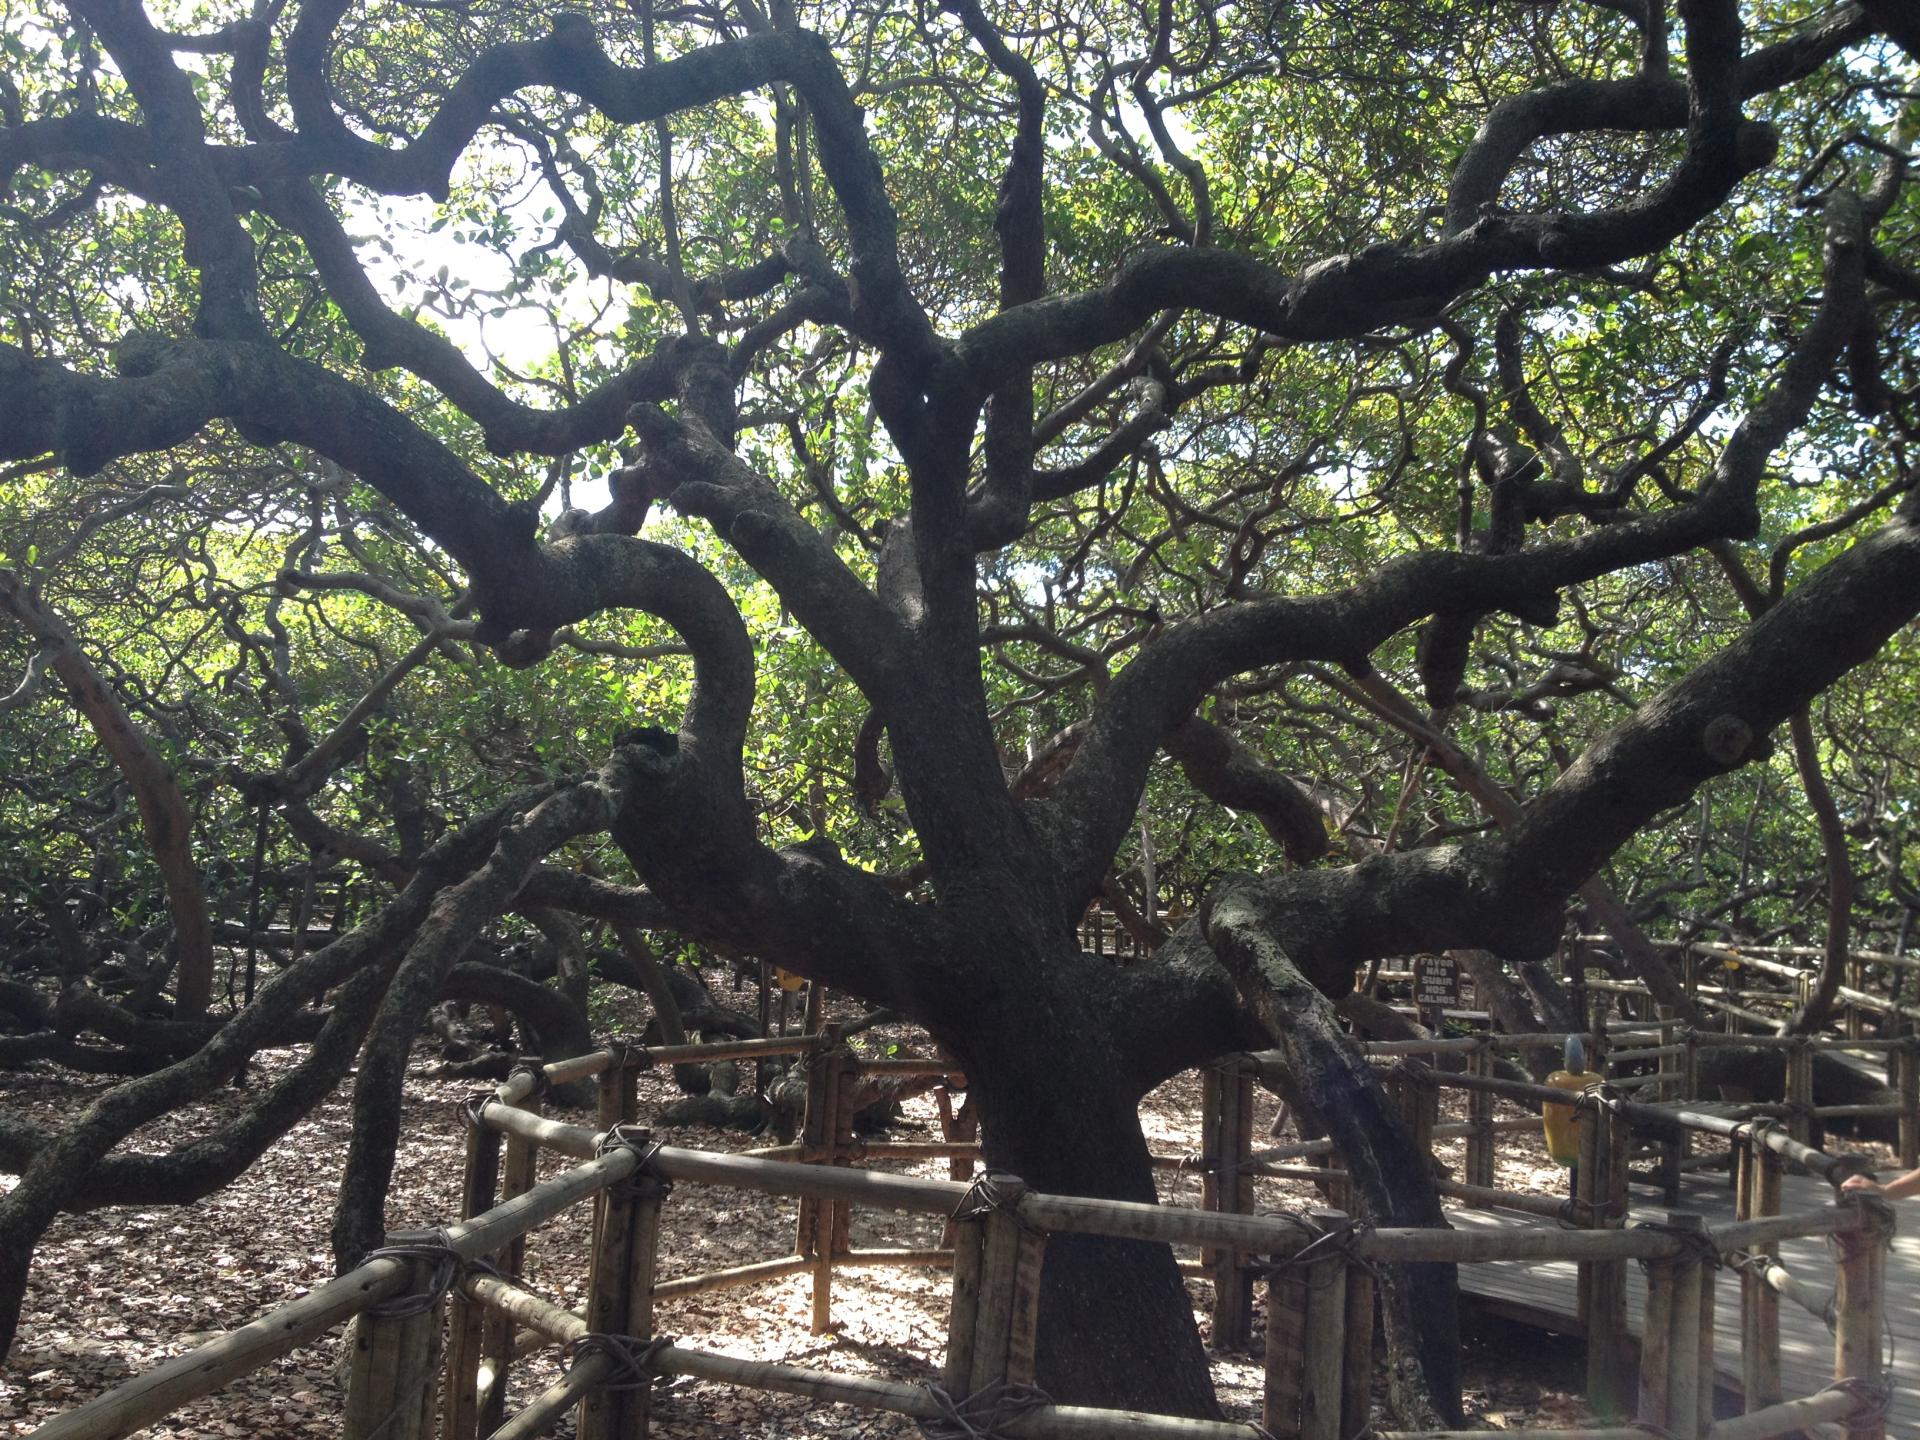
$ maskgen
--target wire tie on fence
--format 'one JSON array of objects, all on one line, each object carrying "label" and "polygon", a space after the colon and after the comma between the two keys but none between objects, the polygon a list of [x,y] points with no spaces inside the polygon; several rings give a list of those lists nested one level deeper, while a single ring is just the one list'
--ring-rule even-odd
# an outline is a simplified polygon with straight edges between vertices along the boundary
[{"label": "wire tie on fence", "polygon": [[1007,1172],[987,1170],[975,1177],[949,1217],[952,1222],[968,1221],[998,1212],[1013,1218],[1023,1231],[1032,1229],[1019,1214],[1019,1206],[1026,1192],[1025,1183]]},{"label": "wire tie on fence", "polygon": [[1337,1229],[1322,1228],[1311,1215],[1297,1210],[1258,1211],[1258,1218],[1284,1220],[1307,1236],[1306,1243],[1290,1254],[1277,1258],[1268,1257],[1250,1261],[1246,1267],[1252,1273],[1269,1278],[1290,1270],[1311,1266],[1327,1258],[1328,1251],[1344,1256],[1348,1264],[1372,1274],[1376,1273],[1371,1263],[1357,1255],[1357,1246],[1370,1228],[1357,1220]]},{"label": "wire tie on fence", "polygon": [[658,1196],[663,1199],[673,1188],[671,1179],[659,1170],[655,1161],[665,1145],[645,1128],[634,1124],[616,1123],[601,1136],[596,1147],[596,1158],[602,1158],[620,1150],[629,1150],[635,1155],[635,1167],[623,1184],[630,1187],[643,1179],[652,1179],[659,1187]]},{"label": "wire tie on fence", "polygon": [[483,1118],[485,1111],[489,1105],[496,1102],[498,1097],[491,1091],[479,1091],[468,1096],[461,1104],[461,1111],[466,1125],[471,1129],[480,1130],[485,1128]]},{"label": "wire tie on fence", "polygon": [[654,1368],[658,1354],[673,1344],[673,1336],[663,1335],[646,1340],[631,1336],[606,1332],[589,1332],[566,1346],[569,1359],[569,1370],[578,1365],[584,1354],[600,1353],[612,1360],[616,1368],[597,1388],[610,1391],[629,1391],[649,1389],[666,1377]]},{"label": "wire tie on fence", "polygon": [[[1721,1254],[1709,1230],[1684,1228],[1662,1221],[1644,1220],[1635,1222],[1633,1229],[1666,1234],[1678,1239],[1682,1245],[1681,1256],[1672,1258],[1685,1259],[1708,1268],[1719,1268],[1722,1264]],[[1644,1270],[1656,1262],[1644,1258],[1639,1262]]]},{"label": "wire tie on fence", "polygon": [[920,1419],[919,1427],[928,1440],[996,1440],[1000,1433],[999,1427],[1033,1410],[1054,1405],[1051,1396],[1037,1386],[996,1381],[959,1400],[938,1384],[928,1383],[923,1387],[940,1411],[939,1416]]},{"label": "wire tie on fence", "polygon": [[436,1305],[450,1292],[460,1275],[466,1261],[453,1247],[447,1230],[437,1227],[429,1231],[399,1232],[392,1243],[369,1251],[362,1258],[361,1264],[384,1259],[431,1262],[434,1268],[426,1285],[417,1291],[393,1297],[368,1307],[363,1313],[380,1318],[405,1318],[425,1313]]},{"label": "wire tie on fence", "polygon": [[608,1049],[613,1058],[610,1067],[617,1070],[643,1070],[652,1068],[654,1060],[647,1046],[638,1042],[621,1040],[609,1042]]},{"label": "wire tie on fence", "polygon": [[543,1065],[535,1061],[516,1065],[509,1073],[508,1080],[509,1084],[523,1075],[529,1077],[531,1087],[527,1098],[541,1098],[547,1095],[551,1088],[551,1082]]}]

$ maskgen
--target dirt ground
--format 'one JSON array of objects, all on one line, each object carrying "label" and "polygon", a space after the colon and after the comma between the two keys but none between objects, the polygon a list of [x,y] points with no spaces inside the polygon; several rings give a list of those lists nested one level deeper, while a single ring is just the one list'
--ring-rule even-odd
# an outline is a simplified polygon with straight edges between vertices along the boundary
[{"label": "dirt ground", "polygon": [[[0,1369],[0,1436],[26,1435],[40,1422],[330,1279],[326,1234],[349,1129],[350,1081],[283,1140],[234,1187],[191,1206],[61,1216],[42,1244],[15,1351]],[[833,1299],[838,1335],[810,1337],[806,1278],[661,1302],[655,1326],[686,1344],[733,1355],[914,1382],[937,1369],[946,1331],[947,1279],[942,1271],[886,1269],[837,1272]],[[1465,1315],[1468,1414],[1486,1428],[1567,1428],[1586,1423],[1578,1345]],[[142,1435],[290,1438],[336,1434],[341,1400],[332,1341],[297,1350]],[[872,1437],[916,1434],[910,1420],[682,1379],[656,1400],[654,1434],[665,1440],[706,1440],[710,1437]],[[463,1132],[460,1108],[476,1082],[436,1077],[438,1061],[423,1048],[408,1079],[401,1148],[388,1213],[392,1229],[430,1226],[456,1218]],[[663,1279],[792,1252],[796,1202],[687,1185],[664,1208]],[[575,1309],[585,1301],[588,1210],[580,1207],[532,1234],[526,1279],[543,1294]],[[1189,1073],[1148,1096],[1141,1116],[1155,1153],[1182,1156],[1199,1152],[1200,1081]],[[0,1075],[6,1107],[49,1124],[80,1109],[104,1086],[91,1078],[52,1073]],[[1497,1182],[1502,1188],[1563,1191],[1565,1174],[1548,1160],[1535,1134],[1500,1135]],[[1229,1419],[1257,1420],[1262,1386],[1258,1354],[1214,1354],[1214,1376]],[[853,1220],[854,1246],[933,1246],[940,1239],[937,1219],[861,1212]],[[232,1091],[152,1126],[137,1148],[160,1149],[179,1143],[247,1101]],[[550,1350],[515,1363],[510,1391],[523,1402],[559,1376],[559,1355]],[[697,1126],[657,1129],[672,1144],[736,1151],[764,1141]],[[1322,1203],[1309,1182],[1260,1179],[1259,1208],[1286,1209]],[[925,1097],[910,1101],[899,1139],[939,1139],[936,1107]],[[1199,1173],[1161,1171],[1162,1202],[1198,1206]],[[639,1077],[643,1118],[675,1097],[669,1073],[651,1070]],[[1188,1286],[1204,1337],[1212,1287],[1195,1279]],[[255,1084],[293,1062],[290,1053],[263,1054]],[[1267,1136],[1278,1102],[1260,1092],[1257,1136]],[[944,1176],[944,1160],[889,1168]],[[1460,1142],[1441,1142],[1441,1157],[1458,1170]],[[880,1030],[861,1038],[881,1053],[892,1037]],[[550,1154],[543,1176],[572,1163]]]}]

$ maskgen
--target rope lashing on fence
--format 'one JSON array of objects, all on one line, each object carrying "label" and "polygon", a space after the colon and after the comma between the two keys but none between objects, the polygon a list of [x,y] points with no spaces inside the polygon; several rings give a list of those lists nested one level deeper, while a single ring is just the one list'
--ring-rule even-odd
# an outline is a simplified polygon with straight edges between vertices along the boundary
[{"label": "rope lashing on fence", "polygon": [[1671,1263],[1677,1259],[1712,1269],[1722,1267],[1722,1256],[1710,1231],[1703,1228],[1694,1229],[1655,1220],[1643,1220],[1634,1223],[1633,1229],[1666,1234],[1680,1242],[1681,1254],[1665,1262],[1644,1258],[1638,1260],[1643,1272],[1650,1272],[1654,1264]]},{"label": "rope lashing on fence", "polygon": [[1850,1395],[1856,1402],[1856,1410],[1840,1422],[1851,1433],[1878,1433],[1883,1427],[1891,1408],[1894,1387],[1886,1381],[1872,1381],[1862,1377],[1849,1377],[1832,1381],[1818,1393],[1840,1392]]},{"label": "rope lashing on fence", "polygon": [[1573,1196],[1563,1201],[1555,1218],[1558,1225],[1564,1229],[1584,1229],[1599,1228],[1611,1220],[1619,1217],[1621,1213],[1618,1207],[1610,1200],[1597,1203],[1589,1199]]},{"label": "rope lashing on fence", "polygon": [[594,1387],[610,1391],[650,1390],[656,1383],[670,1378],[654,1367],[659,1353],[673,1344],[673,1336],[663,1335],[644,1340],[632,1336],[606,1332],[589,1332],[566,1345],[569,1373],[586,1354],[600,1353],[614,1362],[615,1370]]},{"label": "rope lashing on fence", "polygon": [[927,1440],[999,1440],[1002,1426],[1030,1411],[1051,1406],[1055,1403],[1045,1391],[1034,1385],[995,1382],[959,1400],[938,1384],[928,1383],[922,1387],[941,1412],[937,1417],[920,1419],[919,1428]]},{"label": "rope lashing on fence", "polygon": [[431,1262],[434,1267],[426,1284],[419,1290],[399,1295],[367,1307],[364,1313],[381,1318],[403,1318],[425,1313],[440,1302],[452,1289],[468,1262],[453,1248],[449,1234],[444,1228],[437,1227],[429,1231],[399,1233],[392,1243],[368,1251],[361,1259],[361,1264],[384,1259]]}]

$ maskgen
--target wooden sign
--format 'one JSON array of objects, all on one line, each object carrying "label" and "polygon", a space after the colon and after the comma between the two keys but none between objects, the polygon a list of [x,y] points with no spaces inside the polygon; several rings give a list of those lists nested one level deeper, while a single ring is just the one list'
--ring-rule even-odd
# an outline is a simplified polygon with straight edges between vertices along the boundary
[{"label": "wooden sign", "polygon": [[1425,954],[1416,957],[1414,963],[1414,997],[1416,1005],[1422,1014],[1460,1008],[1461,996],[1461,977],[1459,965],[1449,955]]}]

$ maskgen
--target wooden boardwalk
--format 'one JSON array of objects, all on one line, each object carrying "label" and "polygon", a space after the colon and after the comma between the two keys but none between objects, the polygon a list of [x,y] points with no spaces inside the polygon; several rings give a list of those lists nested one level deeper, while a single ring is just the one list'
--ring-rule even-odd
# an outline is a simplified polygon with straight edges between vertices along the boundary
[{"label": "wooden boardwalk", "polygon": [[[1887,1323],[1892,1335],[1894,1399],[1888,1422],[1888,1436],[1920,1437],[1920,1201],[1896,1203],[1900,1230],[1894,1240],[1887,1273]],[[1577,1267],[1571,1262],[1486,1262],[1459,1266],[1461,1290],[1514,1317],[1567,1333],[1577,1333]],[[1811,1394],[1832,1381],[1833,1340],[1824,1323],[1784,1297],[1779,1305],[1782,1379],[1787,1397]],[[1740,1282],[1737,1273],[1722,1269],[1717,1280],[1715,1353],[1721,1383],[1736,1392],[1740,1389]],[[1786,1266],[1823,1295],[1831,1290],[1835,1270],[1823,1239],[1786,1241],[1780,1248]],[[1725,1176],[1700,1175],[1687,1179],[1680,1209],[1701,1214],[1714,1224],[1733,1220],[1732,1193]],[[1805,1176],[1785,1176],[1781,1210],[1788,1213],[1818,1209],[1830,1202],[1831,1191],[1825,1183]],[[1525,1216],[1474,1210],[1449,1210],[1448,1219],[1458,1228],[1495,1228],[1543,1223]],[[1639,1336],[1647,1287],[1639,1265],[1627,1265],[1629,1329]],[[1662,1220],[1665,1208],[1644,1203],[1636,1188],[1631,1215],[1636,1220]]]}]

